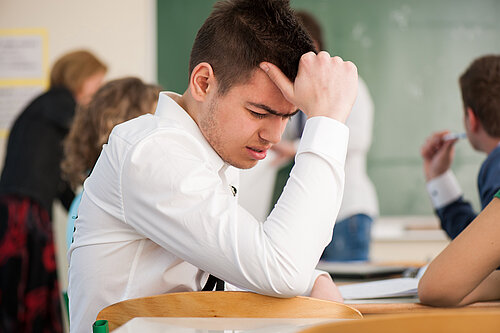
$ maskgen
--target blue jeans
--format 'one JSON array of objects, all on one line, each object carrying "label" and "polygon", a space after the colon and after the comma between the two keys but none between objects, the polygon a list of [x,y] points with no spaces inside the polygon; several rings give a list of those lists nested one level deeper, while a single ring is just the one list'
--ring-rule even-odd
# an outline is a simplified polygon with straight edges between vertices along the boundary
[{"label": "blue jeans", "polygon": [[322,255],[321,259],[327,261],[343,261],[364,260],[368,260],[371,227],[373,220],[372,218],[364,214],[358,214],[336,222],[333,233],[333,238],[329,245],[325,249]]}]

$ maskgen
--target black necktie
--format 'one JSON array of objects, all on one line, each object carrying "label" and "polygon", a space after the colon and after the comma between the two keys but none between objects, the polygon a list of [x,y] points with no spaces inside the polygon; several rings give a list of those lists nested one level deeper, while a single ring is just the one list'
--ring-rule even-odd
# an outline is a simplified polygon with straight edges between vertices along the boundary
[{"label": "black necktie", "polygon": [[219,291],[224,291],[224,286],[225,282],[222,280],[210,274],[205,285],[202,290],[203,291],[213,291],[214,287],[217,288],[214,290]]}]

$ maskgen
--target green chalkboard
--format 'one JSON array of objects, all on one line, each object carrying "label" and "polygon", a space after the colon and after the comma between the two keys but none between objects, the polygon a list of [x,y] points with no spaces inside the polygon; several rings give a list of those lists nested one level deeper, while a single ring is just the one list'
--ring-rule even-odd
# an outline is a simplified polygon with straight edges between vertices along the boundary
[{"label": "green chalkboard", "polygon": [[[463,132],[461,99],[457,79],[474,58],[484,54],[500,53],[500,0],[291,0],[292,7],[307,10],[317,17],[324,29],[325,39],[329,53],[341,56],[356,63],[360,74],[368,85],[375,104],[375,114],[373,143],[368,158],[368,172],[376,186],[382,215],[432,214],[432,210],[425,188],[421,165],[420,148],[426,137],[434,131],[445,129]],[[196,32],[210,11],[214,1],[200,0],[158,0],[158,71],[160,84],[171,90],[183,92],[187,84],[187,67],[190,49]],[[453,168],[467,197],[479,209],[476,178],[483,155],[472,150],[466,140],[458,143]]]}]

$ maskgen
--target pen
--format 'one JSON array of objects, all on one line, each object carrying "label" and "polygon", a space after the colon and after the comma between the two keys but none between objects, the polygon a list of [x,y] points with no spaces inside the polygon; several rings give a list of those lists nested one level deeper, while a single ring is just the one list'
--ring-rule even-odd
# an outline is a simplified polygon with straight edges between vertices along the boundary
[{"label": "pen", "polygon": [[453,140],[458,139],[465,139],[467,137],[466,133],[449,133],[445,135],[444,135],[442,139],[445,141]]}]

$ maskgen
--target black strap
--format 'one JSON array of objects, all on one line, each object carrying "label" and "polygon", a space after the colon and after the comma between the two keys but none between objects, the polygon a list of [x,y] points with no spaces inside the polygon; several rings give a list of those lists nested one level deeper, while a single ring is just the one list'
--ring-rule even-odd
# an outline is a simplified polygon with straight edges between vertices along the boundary
[{"label": "black strap", "polygon": [[306,119],[307,121],[307,117],[304,112],[300,110],[296,115],[297,118],[298,116],[297,123],[297,138],[301,138],[302,135],[304,130]]},{"label": "black strap", "polygon": [[222,280],[210,274],[205,285],[202,290],[203,291],[213,291],[214,288],[214,286],[216,291],[224,291],[224,286],[225,282]]}]

